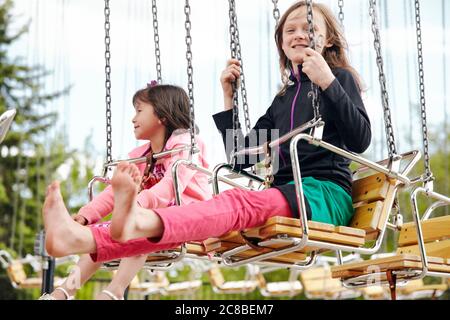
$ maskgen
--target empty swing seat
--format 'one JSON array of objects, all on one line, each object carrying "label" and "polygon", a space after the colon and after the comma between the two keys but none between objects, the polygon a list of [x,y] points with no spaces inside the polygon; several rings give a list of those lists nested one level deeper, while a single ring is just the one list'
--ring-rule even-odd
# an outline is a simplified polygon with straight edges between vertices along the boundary
[{"label": "empty swing seat", "polygon": [[[14,288],[25,289],[40,288],[42,285],[42,277],[34,277],[30,278],[26,275],[23,264],[18,261],[11,261],[10,265],[7,268],[7,274],[10,280],[10,281]],[[63,281],[64,279],[55,276],[54,280],[55,286],[59,286]]]},{"label": "empty swing seat", "polygon": [[303,292],[303,286],[299,280],[285,281],[275,281],[267,282],[263,274],[260,273],[256,275],[259,282],[259,288],[262,295],[266,297],[293,297]]},{"label": "empty swing seat", "polygon": [[257,288],[259,283],[257,279],[242,280],[234,281],[225,281],[222,273],[219,267],[213,266],[208,270],[208,274],[210,279],[210,282],[214,292],[218,293],[233,294],[243,294],[248,293],[253,291]]},{"label": "empty swing seat", "polygon": [[351,299],[358,298],[362,293],[358,290],[348,289],[344,287],[340,281],[331,277],[331,272],[329,267],[317,266],[305,270],[300,273],[300,278],[303,285],[305,295],[309,299]]},{"label": "empty swing seat", "polygon": [[[422,265],[419,246],[417,240],[415,223],[411,222],[403,225],[399,235],[397,251],[395,255],[388,257],[367,260],[360,262],[346,264],[332,267],[332,277],[346,279],[359,276],[366,275],[376,272],[401,271],[412,271],[416,270],[418,272],[422,270]],[[426,253],[428,260],[428,272],[437,272],[450,274],[450,216],[444,216],[442,217],[432,218],[421,222]]]}]

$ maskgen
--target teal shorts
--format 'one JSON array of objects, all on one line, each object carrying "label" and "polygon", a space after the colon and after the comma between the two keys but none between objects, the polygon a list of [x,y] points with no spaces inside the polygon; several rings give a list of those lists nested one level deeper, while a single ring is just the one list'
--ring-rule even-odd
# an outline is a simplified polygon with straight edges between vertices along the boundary
[{"label": "teal shorts", "polygon": [[[345,226],[349,224],[354,213],[353,205],[351,196],[340,186],[330,181],[319,180],[312,177],[302,178],[302,183],[304,195],[308,202],[311,209],[312,218],[311,220],[319,222],[328,223],[335,225],[340,225]],[[294,184],[293,180],[290,184]]]}]

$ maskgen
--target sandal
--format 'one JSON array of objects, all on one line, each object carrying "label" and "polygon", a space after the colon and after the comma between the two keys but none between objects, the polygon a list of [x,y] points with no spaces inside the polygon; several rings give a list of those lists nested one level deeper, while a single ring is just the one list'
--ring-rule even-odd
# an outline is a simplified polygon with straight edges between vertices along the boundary
[{"label": "sandal", "polygon": [[106,295],[112,299],[110,300],[124,300],[123,296],[122,298],[118,298],[116,295],[111,292],[107,290],[103,290],[100,292]]},{"label": "sandal", "polygon": [[[74,298],[74,296],[70,296],[66,289],[65,289],[62,287],[58,287],[54,289],[57,290],[62,291],[65,297],[65,300],[73,300]],[[58,300],[50,294],[49,293],[45,293],[37,300]]]}]

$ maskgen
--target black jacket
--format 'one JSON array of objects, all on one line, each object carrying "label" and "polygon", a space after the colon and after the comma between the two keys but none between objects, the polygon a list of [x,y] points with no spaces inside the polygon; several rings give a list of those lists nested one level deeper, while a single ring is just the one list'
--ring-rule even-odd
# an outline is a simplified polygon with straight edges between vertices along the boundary
[{"label": "black jacket", "polygon": [[[332,71],[336,78],[325,91],[320,90],[320,112],[325,123],[323,135],[323,140],[340,148],[357,153],[363,153],[368,147],[371,140],[371,133],[370,122],[363,104],[358,87],[351,73],[347,69],[337,68]],[[257,122],[253,129],[257,132],[265,132],[260,129],[267,129],[268,135],[257,135],[258,139],[253,142],[259,145],[267,141],[270,129],[279,129],[279,137],[291,131],[291,126],[295,128],[313,119],[314,115],[311,100],[307,93],[311,90],[311,82],[305,73],[301,73],[300,81],[291,75],[292,84],[288,87],[285,94],[276,96],[268,110]],[[331,181],[341,186],[351,195],[352,176],[349,168],[350,160],[323,148],[311,145],[302,140],[298,145],[298,152],[302,177],[313,177],[317,179]],[[293,181],[293,176],[288,141],[281,145],[280,150],[279,169],[274,175],[274,186],[281,191],[288,201],[294,216],[298,218],[298,207],[295,194],[295,185],[286,183]],[[226,130],[232,128],[232,109],[213,115],[214,120],[226,145]],[[240,132],[239,143],[241,147],[249,147],[249,137],[244,138]],[[312,218],[309,206],[306,200],[308,219]],[[253,163],[244,163],[239,169],[248,167]],[[290,116],[293,109],[293,117]]]}]

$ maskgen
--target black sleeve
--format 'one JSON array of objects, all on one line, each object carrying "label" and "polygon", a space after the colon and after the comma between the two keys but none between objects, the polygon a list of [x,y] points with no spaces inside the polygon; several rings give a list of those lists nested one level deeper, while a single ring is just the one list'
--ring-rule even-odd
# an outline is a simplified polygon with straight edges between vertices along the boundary
[{"label": "black sleeve", "polygon": [[356,153],[361,153],[365,151],[370,144],[371,138],[371,127],[369,118],[366,111],[360,94],[360,90],[357,85],[351,73],[344,69],[338,69],[334,71],[336,78],[327,89],[323,92],[322,97],[328,102],[326,105],[333,110],[327,110],[327,112],[332,118],[340,135],[348,149]]},{"label": "black sleeve", "polygon": [[[259,118],[257,122],[249,134],[244,137],[240,126],[239,124],[238,137],[238,150],[245,148],[254,147],[262,144],[268,141],[271,131],[274,127],[271,112],[271,106],[263,116]],[[233,140],[232,136],[233,118],[233,110],[229,110],[212,115],[217,128],[221,134],[226,151],[227,159],[230,160],[230,156],[233,150]],[[257,161],[253,158],[246,157],[238,159],[238,165],[237,169],[244,169],[253,165],[262,159],[259,156]]]}]

